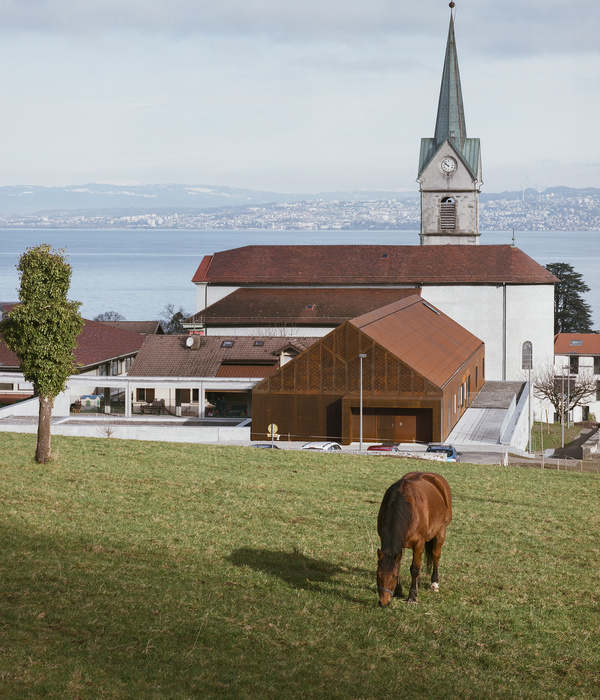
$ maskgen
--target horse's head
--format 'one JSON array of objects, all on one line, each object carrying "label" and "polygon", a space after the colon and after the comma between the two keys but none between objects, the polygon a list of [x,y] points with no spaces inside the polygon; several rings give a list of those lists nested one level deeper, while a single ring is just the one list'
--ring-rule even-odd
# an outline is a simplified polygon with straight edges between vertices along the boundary
[{"label": "horse's head", "polygon": [[384,554],[379,548],[377,551],[378,560],[377,577],[377,584],[379,595],[379,605],[383,607],[387,606],[390,602],[394,594],[398,581],[399,570],[402,553],[395,555]]}]

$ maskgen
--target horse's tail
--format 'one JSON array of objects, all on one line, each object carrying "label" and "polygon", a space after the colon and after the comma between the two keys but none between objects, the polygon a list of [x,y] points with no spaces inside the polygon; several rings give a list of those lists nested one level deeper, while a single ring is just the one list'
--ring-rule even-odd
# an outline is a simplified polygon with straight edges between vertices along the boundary
[{"label": "horse's tail", "polygon": [[433,564],[433,553],[434,539],[425,542],[425,569],[426,573],[431,573]]},{"label": "horse's tail", "polygon": [[380,517],[382,517],[380,532],[381,540],[381,549],[387,554],[394,556],[402,551],[411,522],[412,518],[412,510],[409,504],[404,498],[399,488],[402,481],[398,481],[387,490],[383,500],[380,512]]}]

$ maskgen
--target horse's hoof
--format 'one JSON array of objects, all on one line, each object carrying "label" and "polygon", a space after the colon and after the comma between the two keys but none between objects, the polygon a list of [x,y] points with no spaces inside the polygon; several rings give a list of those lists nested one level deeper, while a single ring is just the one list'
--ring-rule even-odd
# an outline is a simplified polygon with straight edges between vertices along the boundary
[{"label": "horse's hoof", "polygon": [[406,601],[408,605],[417,605],[417,600],[413,598],[410,598]]},{"label": "horse's hoof", "polygon": [[437,583],[432,583],[430,587],[430,590],[434,592],[439,592],[439,584]]}]

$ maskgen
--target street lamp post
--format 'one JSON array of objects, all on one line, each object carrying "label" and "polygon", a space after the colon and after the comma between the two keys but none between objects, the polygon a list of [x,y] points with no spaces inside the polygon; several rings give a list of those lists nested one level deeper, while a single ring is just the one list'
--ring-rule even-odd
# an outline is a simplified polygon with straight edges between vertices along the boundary
[{"label": "street lamp post", "polygon": [[363,361],[367,356],[367,354],[359,354],[360,366],[360,391],[359,414],[359,419],[360,441],[360,445],[359,449],[361,453],[363,449]]}]

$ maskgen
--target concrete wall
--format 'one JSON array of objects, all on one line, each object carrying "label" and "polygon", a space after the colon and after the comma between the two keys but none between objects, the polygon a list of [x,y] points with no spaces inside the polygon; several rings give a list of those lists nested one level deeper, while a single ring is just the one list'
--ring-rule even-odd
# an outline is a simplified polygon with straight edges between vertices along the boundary
[{"label": "concrete wall", "polygon": [[525,341],[532,341],[534,366],[542,365],[552,361],[554,332],[554,291],[552,285],[482,285],[476,286],[448,285],[444,286],[428,286],[423,288],[422,296],[479,338],[485,343],[486,363],[485,380],[525,380],[522,365],[522,346]]}]

